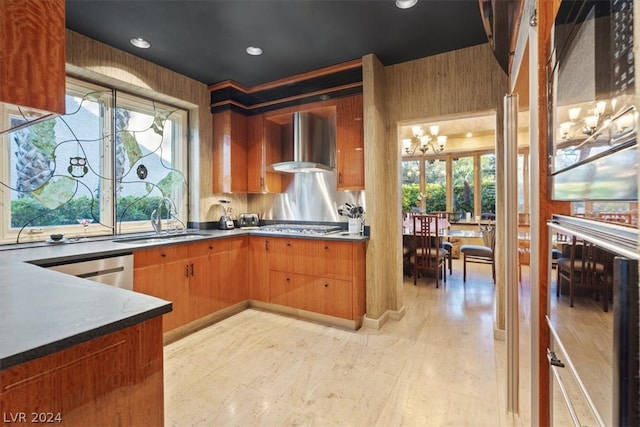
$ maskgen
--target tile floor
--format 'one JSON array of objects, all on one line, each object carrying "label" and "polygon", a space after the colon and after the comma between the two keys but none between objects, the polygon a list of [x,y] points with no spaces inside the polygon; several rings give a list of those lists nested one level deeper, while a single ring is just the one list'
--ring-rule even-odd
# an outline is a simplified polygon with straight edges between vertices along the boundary
[{"label": "tile floor", "polygon": [[493,339],[494,288],[489,265],[473,265],[463,286],[461,261],[456,261],[446,287],[436,289],[432,279],[422,278],[414,288],[411,277],[404,280],[406,315],[401,321],[390,321],[379,330],[363,328],[356,332],[348,331],[252,309],[233,316],[165,347],[165,425],[170,426],[525,426],[529,426],[529,360],[528,280],[524,280],[521,337],[521,412],[519,416],[507,415],[505,408],[505,343]]}]

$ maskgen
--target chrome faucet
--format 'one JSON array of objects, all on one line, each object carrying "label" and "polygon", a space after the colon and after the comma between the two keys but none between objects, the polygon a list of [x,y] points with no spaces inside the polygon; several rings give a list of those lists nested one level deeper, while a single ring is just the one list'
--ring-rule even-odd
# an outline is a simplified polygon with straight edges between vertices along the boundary
[{"label": "chrome faucet", "polygon": [[176,206],[172,199],[167,197],[163,197],[158,204],[158,208],[153,210],[151,214],[150,219],[152,226],[157,235],[162,233],[162,227],[161,214],[163,205],[168,201],[169,203],[168,215],[167,219],[169,219],[173,216],[172,212],[172,208],[174,213],[178,212]]}]

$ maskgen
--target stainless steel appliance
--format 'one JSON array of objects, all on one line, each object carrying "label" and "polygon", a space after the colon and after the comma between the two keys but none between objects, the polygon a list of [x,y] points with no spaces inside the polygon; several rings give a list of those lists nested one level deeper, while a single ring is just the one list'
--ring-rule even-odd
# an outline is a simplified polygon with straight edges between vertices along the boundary
[{"label": "stainless steel appliance", "polygon": [[47,266],[47,268],[53,270],[109,285],[129,290],[133,290],[133,254],[117,256],[52,265]]},{"label": "stainless steel appliance", "polygon": [[235,224],[232,217],[232,209],[230,205],[230,200],[224,199],[219,200],[219,201],[223,207],[227,206],[224,210],[224,214],[220,217],[219,222],[219,229],[224,230],[229,230],[235,228]]},{"label": "stainless steel appliance", "polygon": [[635,80],[633,46],[633,0],[584,1],[562,0],[552,32],[554,47],[547,64],[548,109],[551,113],[549,120],[549,157],[552,180],[552,197],[557,200],[637,200],[638,193],[636,171],[638,160],[636,134]]},{"label": "stainless steel appliance", "polygon": [[599,298],[612,298],[614,307],[605,313],[592,294],[585,294],[571,308],[568,296],[563,296],[562,289],[557,288],[555,292],[548,292],[548,313],[547,320],[551,337],[548,352],[551,373],[550,392],[554,425],[566,425],[623,426],[640,425],[640,394],[638,378],[639,360],[638,237],[638,229],[555,214],[549,223],[550,243],[557,234],[564,236],[573,236],[582,241],[593,243],[601,253],[606,253],[611,262],[602,262],[602,270],[611,290],[604,295],[598,293]]},{"label": "stainless steel appliance", "polygon": [[293,150],[293,159],[271,165],[271,169],[278,172],[294,173],[305,172],[326,172],[335,170],[335,140],[335,113],[327,118],[307,112],[294,112],[293,117],[293,134],[291,143]]},{"label": "stainless steel appliance", "polygon": [[238,226],[242,228],[251,227],[258,227],[259,225],[259,218],[257,214],[253,213],[243,213],[239,215],[238,222]]},{"label": "stainless steel appliance", "polygon": [[342,230],[342,227],[335,225],[300,224],[274,224],[270,225],[266,225],[259,228],[263,231],[304,234],[310,234],[319,235],[328,234]]}]

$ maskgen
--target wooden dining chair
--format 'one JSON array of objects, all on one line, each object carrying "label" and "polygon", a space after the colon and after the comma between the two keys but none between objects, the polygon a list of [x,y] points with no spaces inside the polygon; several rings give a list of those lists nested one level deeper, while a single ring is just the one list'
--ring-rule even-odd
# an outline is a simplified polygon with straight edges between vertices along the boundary
[{"label": "wooden dining chair", "polygon": [[608,311],[610,287],[610,270],[608,257],[606,252],[600,249],[594,244],[590,242],[579,240],[574,235],[571,239],[571,244],[568,257],[562,257],[557,260],[557,266],[556,295],[559,297],[562,284],[566,282],[569,287],[569,303],[570,307],[574,307],[574,299],[578,290],[585,289],[593,292],[595,300],[598,301],[602,298],[602,307],[604,312]]},{"label": "wooden dining chair", "polygon": [[414,215],[412,219],[413,221],[413,230],[412,255],[411,259],[413,266],[414,285],[417,285],[417,279],[420,273],[424,271],[430,271],[434,273],[436,281],[436,287],[438,289],[441,277],[446,281],[446,259],[448,252],[441,247],[441,237],[439,234],[437,216],[429,215]]},{"label": "wooden dining chair", "polygon": [[471,263],[490,264],[492,268],[492,276],[494,283],[496,278],[495,269],[495,260],[494,256],[495,242],[495,227],[491,225],[483,227],[482,236],[484,245],[474,245],[470,244],[462,245],[460,249],[461,253],[463,253],[463,282],[466,282],[467,263]]}]

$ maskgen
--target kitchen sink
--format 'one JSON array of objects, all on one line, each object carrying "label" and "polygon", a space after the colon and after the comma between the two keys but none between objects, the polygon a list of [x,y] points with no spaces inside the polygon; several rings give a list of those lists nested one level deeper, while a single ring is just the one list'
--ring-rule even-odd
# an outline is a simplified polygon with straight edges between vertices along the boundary
[{"label": "kitchen sink", "polygon": [[116,243],[142,244],[159,243],[180,241],[196,239],[200,239],[204,237],[210,237],[212,234],[195,232],[190,232],[186,233],[150,235],[128,237],[124,237],[111,240]]}]

